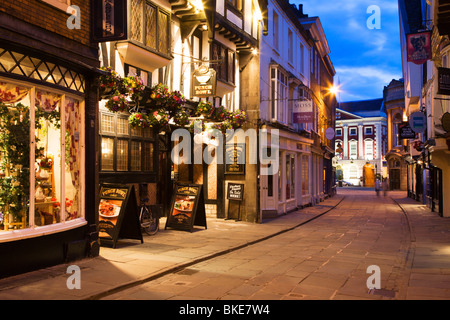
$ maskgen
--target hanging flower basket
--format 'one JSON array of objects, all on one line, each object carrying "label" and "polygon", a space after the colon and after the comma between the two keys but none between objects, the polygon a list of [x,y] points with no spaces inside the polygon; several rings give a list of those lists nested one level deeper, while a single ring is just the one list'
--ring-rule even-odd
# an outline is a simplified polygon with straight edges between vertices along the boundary
[{"label": "hanging flower basket", "polygon": [[198,116],[203,115],[204,117],[208,117],[211,115],[212,105],[210,102],[206,101],[200,101],[197,106],[196,109],[196,113]]},{"label": "hanging flower basket", "polygon": [[130,106],[130,104],[128,100],[126,95],[118,92],[117,92],[112,96],[111,96],[105,105],[105,106],[109,111],[114,112],[120,112],[128,110]]},{"label": "hanging flower basket", "polygon": [[221,106],[212,109],[211,113],[210,118],[215,121],[224,121],[229,120],[230,113],[225,107]]},{"label": "hanging flower basket", "polygon": [[125,88],[122,80],[120,76],[113,70],[109,67],[103,67],[100,69],[109,73],[101,76],[99,78],[100,98],[107,98],[114,94],[117,91],[121,93],[125,93]]},{"label": "hanging flower basket", "polygon": [[243,125],[247,120],[247,116],[244,110],[239,110],[232,113],[229,118],[233,129],[236,129],[242,127]]},{"label": "hanging flower basket", "polygon": [[129,116],[128,120],[129,124],[132,128],[143,128],[150,127],[150,121],[148,115],[147,115],[143,113],[133,113]]},{"label": "hanging flower basket", "polygon": [[142,80],[137,76],[130,76],[123,79],[123,85],[125,86],[126,90],[126,91],[129,95],[131,99],[131,100],[136,101],[140,99],[144,91],[145,87]]},{"label": "hanging flower basket", "polygon": [[189,122],[190,113],[185,110],[181,110],[173,117],[174,123],[180,126],[184,126],[188,125],[190,121]]}]

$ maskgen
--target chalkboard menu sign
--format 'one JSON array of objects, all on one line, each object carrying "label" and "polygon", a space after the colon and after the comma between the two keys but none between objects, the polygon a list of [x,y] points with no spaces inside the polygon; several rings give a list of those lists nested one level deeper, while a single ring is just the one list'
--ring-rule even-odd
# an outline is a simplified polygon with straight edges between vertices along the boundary
[{"label": "chalkboard menu sign", "polygon": [[135,194],[133,186],[124,185],[102,184],[100,188],[99,219],[99,236],[101,245],[107,245],[115,248],[118,238],[124,238],[135,239],[143,241],[139,220]]},{"label": "chalkboard menu sign", "polygon": [[239,143],[237,144],[226,144],[225,149],[226,147],[225,158],[225,174],[245,174],[245,143]]},{"label": "chalkboard menu sign", "polygon": [[169,227],[176,229],[192,231],[194,225],[206,227],[206,221],[205,206],[203,194],[202,185],[194,184],[187,184],[177,183],[175,186],[175,191],[172,197],[170,211],[166,223],[165,230]]},{"label": "chalkboard menu sign", "polygon": [[244,188],[244,184],[228,183],[227,192],[227,199],[229,200],[242,201],[243,199]]},{"label": "chalkboard menu sign", "polygon": [[398,125],[400,139],[414,139],[416,134],[411,128],[408,122],[404,122]]}]

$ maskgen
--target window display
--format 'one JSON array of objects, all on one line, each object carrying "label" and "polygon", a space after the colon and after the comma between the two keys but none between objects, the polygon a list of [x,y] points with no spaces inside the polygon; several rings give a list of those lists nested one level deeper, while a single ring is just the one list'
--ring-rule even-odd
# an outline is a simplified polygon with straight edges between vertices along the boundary
[{"label": "window display", "polygon": [[83,159],[82,102],[67,95],[36,87],[27,87],[0,81],[0,232],[51,225],[82,217],[81,174]]}]

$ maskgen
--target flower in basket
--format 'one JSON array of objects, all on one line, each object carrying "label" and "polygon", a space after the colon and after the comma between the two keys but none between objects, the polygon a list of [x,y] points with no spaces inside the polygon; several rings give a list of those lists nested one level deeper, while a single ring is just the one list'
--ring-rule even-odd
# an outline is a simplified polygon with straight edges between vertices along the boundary
[{"label": "flower in basket", "polygon": [[105,71],[109,74],[100,76],[99,79],[100,90],[101,90],[103,94],[108,94],[117,91],[124,93],[124,86],[121,78],[118,74],[118,73],[111,69],[111,67],[102,67],[101,70]]},{"label": "flower in basket", "polygon": [[227,108],[223,107],[224,106],[220,106],[216,108],[213,108],[211,112],[211,117],[213,120],[220,121],[224,121],[229,119],[230,113]]},{"label": "flower in basket", "polygon": [[131,95],[131,99],[134,100],[138,99],[144,90],[145,87],[143,81],[140,77],[136,76],[128,76],[130,77],[125,77],[123,80],[124,85],[129,95]]},{"label": "flower in basket", "polygon": [[145,128],[150,126],[150,122],[148,117],[146,114],[142,113],[133,113],[129,116],[128,120],[129,124],[132,128],[136,128],[140,127]]},{"label": "flower in basket", "polygon": [[225,134],[228,128],[229,129],[233,129],[232,125],[230,120],[226,120],[219,123],[216,123],[211,126],[212,129],[216,129],[221,131],[221,132]]},{"label": "flower in basket", "polygon": [[151,99],[153,103],[154,107],[165,107],[166,104],[170,96],[170,93],[167,86],[161,83],[159,83],[152,88],[152,92],[150,96]]},{"label": "flower in basket", "polygon": [[185,97],[183,95],[180,91],[173,91],[169,96],[169,97],[166,103],[166,109],[172,117],[176,115],[180,110],[180,108],[184,105],[185,101]]},{"label": "flower in basket", "polygon": [[162,110],[159,110],[155,111],[148,116],[149,122],[149,126],[151,127],[156,126],[156,127],[160,126],[164,126],[168,124],[169,120],[167,113]]},{"label": "flower in basket", "polygon": [[196,109],[196,113],[199,115],[210,116],[212,108],[212,104],[210,102],[206,101],[200,101],[197,106]]},{"label": "flower in basket", "polygon": [[247,120],[247,116],[244,110],[238,110],[234,112],[230,115],[231,126],[232,125],[234,129],[242,127],[242,126]]},{"label": "flower in basket", "polygon": [[129,106],[129,103],[125,94],[122,94],[118,92],[116,92],[112,97],[111,96],[105,105],[105,106],[109,111],[114,112],[119,112],[127,110]]},{"label": "flower in basket", "polygon": [[49,157],[46,157],[42,159],[39,164],[40,168],[45,169],[51,169],[53,165],[53,159]]},{"label": "flower in basket", "polygon": [[179,110],[181,111],[177,112],[173,118],[173,119],[175,123],[176,124],[180,126],[184,126],[189,124],[189,120],[190,114],[185,110]]},{"label": "flower in basket", "polygon": [[196,133],[206,130],[206,126],[204,122],[200,120],[196,119],[198,120],[193,121],[190,123],[188,131],[192,133]]}]

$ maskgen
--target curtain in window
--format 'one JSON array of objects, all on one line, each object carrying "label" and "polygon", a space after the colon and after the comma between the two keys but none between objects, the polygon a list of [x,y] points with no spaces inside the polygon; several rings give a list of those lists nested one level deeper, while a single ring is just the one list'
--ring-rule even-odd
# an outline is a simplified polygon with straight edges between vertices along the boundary
[{"label": "curtain in window", "polygon": [[70,98],[66,98],[65,112],[66,128],[65,138],[66,140],[65,152],[66,172],[70,173],[72,188],[68,188],[66,183],[66,211],[68,214],[68,220],[78,218],[80,212],[79,211],[80,167],[80,148],[81,118],[80,114],[79,101]]},{"label": "curtain in window", "polygon": [[0,102],[5,103],[16,103],[20,101],[27,95],[28,91],[28,89],[23,87],[17,86],[13,84],[4,83],[0,82]]}]

